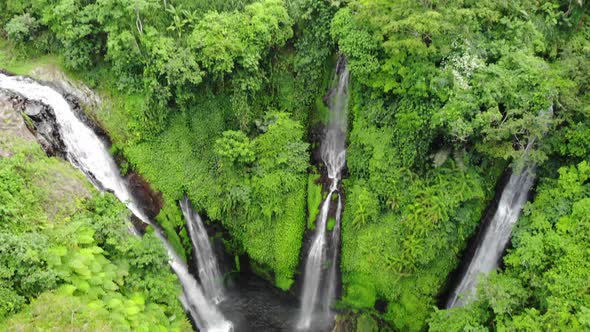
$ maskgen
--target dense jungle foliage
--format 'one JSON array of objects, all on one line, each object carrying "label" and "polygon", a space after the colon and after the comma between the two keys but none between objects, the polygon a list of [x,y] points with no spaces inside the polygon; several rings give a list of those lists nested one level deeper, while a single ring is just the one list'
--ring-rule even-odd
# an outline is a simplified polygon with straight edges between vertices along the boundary
[{"label": "dense jungle foliage", "polygon": [[66,162],[46,157],[39,145],[0,132],[0,150],[10,152],[0,159],[0,289],[0,330],[5,331],[157,331],[185,331],[191,328],[177,297],[181,289],[175,276],[168,268],[167,255],[159,240],[151,233],[141,239],[132,237],[128,233],[129,212],[112,194],[99,194],[86,180],[83,175]]},{"label": "dense jungle foliage", "polygon": [[[104,127],[113,141],[113,154],[120,156],[163,195],[164,206],[157,218],[175,247],[192,250],[177,203],[185,194],[211,223],[220,223],[228,233],[220,236],[229,255],[247,255],[256,272],[284,290],[293,290],[302,262],[301,244],[319,209],[323,166],[315,157],[328,111],[325,101],[339,53],[346,57],[351,74],[345,210],[342,225],[341,269],[343,294],[336,308],[352,319],[358,331],[374,329],[408,331],[573,331],[590,330],[590,165],[590,4],[584,0],[486,0],[213,0],[0,0],[1,68],[17,67],[28,59],[58,56],[58,64],[102,94],[102,110],[89,110],[89,115]],[[1,236],[0,317],[11,330],[28,322],[41,330],[70,306],[80,307],[80,324],[104,324],[114,330],[138,328],[139,324],[166,324],[161,329],[188,328],[175,296],[178,289],[172,274],[154,274],[165,265],[165,254],[151,235],[141,240],[125,238],[124,209],[110,197],[90,192],[83,199],[73,198],[48,216],[45,187],[35,181],[49,170],[69,168],[40,154],[39,149],[20,146],[15,156],[0,159]],[[506,168],[520,169],[525,162],[535,164],[538,181],[534,196],[517,225],[503,268],[483,280],[476,300],[465,308],[438,310],[439,295],[449,289],[448,277],[457,267],[469,240],[474,234]],[[90,277],[93,270],[102,271],[100,280]]]}]

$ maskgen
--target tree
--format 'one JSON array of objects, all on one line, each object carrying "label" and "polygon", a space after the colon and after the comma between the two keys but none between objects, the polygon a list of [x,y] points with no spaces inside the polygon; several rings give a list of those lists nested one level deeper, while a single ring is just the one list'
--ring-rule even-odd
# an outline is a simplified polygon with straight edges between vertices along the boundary
[{"label": "tree", "polygon": [[9,39],[17,43],[20,43],[30,41],[39,27],[39,24],[35,18],[30,15],[30,13],[26,13],[24,14],[15,16],[5,25],[4,29]]}]

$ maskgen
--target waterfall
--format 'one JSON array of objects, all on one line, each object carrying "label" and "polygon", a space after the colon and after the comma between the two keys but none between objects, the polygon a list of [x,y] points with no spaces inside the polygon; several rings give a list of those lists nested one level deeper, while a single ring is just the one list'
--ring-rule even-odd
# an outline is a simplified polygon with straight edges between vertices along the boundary
[{"label": "waterfall", "polygon": [[331,255],[330,253],[331,260],[331,264],[330,273],[328,279],[328,288],[326,298],[323,309],[324,312],[329,312],[330,309],[336,296],[337,277],[338,267],[338,257],[340,242],[340,225],[342,210],[342,199],[339,195],[338,199],[338,203],[335,217],[336,223],[333,229],[331,239]]},{"label": "waterfall", "polygon": [[197,261],[199,278],[203,286],[205,293],[209,299],[215,303],[221,302],[224,297],[224,293],[222,280],[217,261],[212,248],[207,232],[199,215],[194,211],[188,198],[186,196],[180,203],[181,209],[186,220],[189,232],[189,236],[193,245],[193,253]]},{"label": "waterfall", "polygon": [[452,293],[447,304],[447,308],[459,307],[465,305],[472,299],[475,294],[478,279],[482,274],[486,274],[497,268],[503,252],[511,236],[512,229],[521,212],[534,181],[534,176],[532,168],[526,167],[522,170],[512,174],[501,195],[497,209],[488,226],[484,231],[483,239],[477,248],[469,265],[459,284]]},{"label": "waterfall", "polygon": [[126,182],[122,177],[116,164],[110,155],[107,146],[93,131],[77,118],[70,106],[63,96],[52,88],[40,84],[33,80],[28,78],[7,76],[0,73],[0,87],[20,94],[28,99],[38,101],[50,106],[54,111],[61,138],[65,143],[67,159],[76,167],[86,174],[90,181],[100,189],[112,191],[119,200],[125,203],[131,212],[145,223],[154,226],[156,235],[163,243],[168,253],[170,265],[182,284],[184,293],[181,298],[187,312],[189,312],[201,330],[208,331],[232,331],[232,324],[224,318],[217,308],[206,299],[198,283],[190,274],[186,265],[176,253],[159,228],[151,222],[147,216],[143,213],[133,198]]},{"label": "waterfall", "polygon": [[325,259],[325,250],[326,240],[325,231],[330,204],[332,191],[324,201],[316,227],[316,233],[309,251],[305,268],[303,296],[301,303],[301,312],[298,324],[298,329],[302,330],[306,330],[310,328],[318,299],[318,295],[321,285],[321,274]]},{"label": "waterfall", "polygon": [[[324,138],[321,143],[321,157],[327,169],[328,176],[331,181],[329,193],[322,203],[321,208],[311,246],[307,256],[304,273],[303,290],[299,317],[297,325],[297,330],[309,330],[313,328],[317,330],[327,327],[333,321],[333,314],[330,309],[336,295],[337,277],[337,262],[340,238],[340,223],[342,207],[341,198],[338,194],[338,203],[336,215],[336,221],[329,242],[326,229],[331,207],[332,195],[337,192],[345,162],[346,149],[345,145],[347,124],[346,114],[348,102],[348,91],[349,73],[346,67],[345,59],[341,57],[338,62],[335,77],[336,87],[331,97],[329,121]],[[325,271],[328,263],[331,265],[329,271]]]}]

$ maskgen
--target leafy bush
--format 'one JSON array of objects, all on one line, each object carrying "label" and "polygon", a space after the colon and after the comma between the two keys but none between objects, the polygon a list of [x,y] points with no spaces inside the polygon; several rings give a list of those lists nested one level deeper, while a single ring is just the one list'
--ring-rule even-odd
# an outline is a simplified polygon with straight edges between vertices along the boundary
[{"label": "leafy bush", "polygon": [[244,166],[254,161],[254,153],[252,144],[247,136],[243,132],[237,131],[224,131],[221,138],[216,140],[216,145],[215,150],[216,154],[225,159],[231,166],[235,163],[239,166]]},{"label": "leafy bush", "polygon": [[4,29],[9,39],[17,43],[20,43],[30,41],[39,27],[39,24],[36,19],[29,13],[24,14],[15,16],[5,25]]}]

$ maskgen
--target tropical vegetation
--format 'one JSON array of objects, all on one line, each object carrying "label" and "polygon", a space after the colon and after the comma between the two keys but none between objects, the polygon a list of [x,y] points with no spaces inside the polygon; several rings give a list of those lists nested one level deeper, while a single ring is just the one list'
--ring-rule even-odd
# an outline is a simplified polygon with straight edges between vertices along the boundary
[{"label": "tropical vegetation", "polygon": [[[103,100],[102,108],[85,110],[111,137],[113,155],[139,174],[164,198],[157,220],[174,246],[190,253],[191,247],[177,201],[187,195],[201,214],[222,230],[221,238],[227,255],[247,257],[254,271],[285,292],[294,292],[303,259],[302,246],[319,210],[325,171],[317,153],[329,110],[326,103],[338,56],[345,57],[351,74],[348,114],[347,164],[341,253],[342,295],[335,308],[358,330],[426,331],[590,331],[590,164],[590,4],[584,0],[486,0],[213,0],[9,0],[0,2],[0,67],[18,72],[24,63],[49,56],[63,69],[98,92]],[[166,267],[165,251],[150,232],[140,240],[126,234],[128,213],[110,194],[100,195],[64,162],[44,156],[38,146],[16,141],[12,156],[0,158],[0,325],[9,330],[42,330],[59,326],[75,331],[82,325],[93,330],[190,330],[177,297],[180,287]],[[450,289],[449,276],[456,269],[509,168],[518,172],[526,163],[534,165],[538,180],[531,198],[517,224],[502,269],[482,279],[476,300],[464,308],[443,309],[440,296]],[[78,183],[81,192],[72,193],[43,182],[43,178],[67,178]],[[77,312],[74,326],[65,313]]]}]

